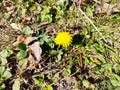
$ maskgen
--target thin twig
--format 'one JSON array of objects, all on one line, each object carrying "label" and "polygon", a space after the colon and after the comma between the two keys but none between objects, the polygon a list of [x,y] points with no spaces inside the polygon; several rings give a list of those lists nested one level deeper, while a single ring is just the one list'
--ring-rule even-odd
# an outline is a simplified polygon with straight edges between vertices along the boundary
[{"label": "thin twig", "polygon": [[105,40],[105,36],[104,38],[102,34],[100,31],[95,25],[92,21],[82,10],[79,4],[79,10],[86,18],[91,24],[100,35],[104,41],[104,42],[108,43],[106,39]]}]

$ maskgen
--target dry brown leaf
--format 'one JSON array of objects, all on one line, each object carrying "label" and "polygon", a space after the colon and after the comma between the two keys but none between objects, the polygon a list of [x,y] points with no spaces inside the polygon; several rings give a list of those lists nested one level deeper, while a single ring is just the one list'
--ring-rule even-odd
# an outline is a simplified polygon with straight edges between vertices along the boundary
[{"label": "dry brown leaf", "polygon": [[[28,51],[31,51],[31,53],[33,57],[31,58],[30,56],[29,60],[30,58],[33,62],[33,58],[35,61],[36,59],[38,63],[41,59],[42,50],[40,46],[39,41],[37,41],[37,37],[33,37],[31,36],[27,37],[23,35],[19,35],[21,36],[18,36],[17,41],[14,43],[12,44],[15,46],[21,42],[22,42],[27,45],[28,45]],[[33,42],[32,43],[32,44],[29,43]],[[30,45],[29,46],[29,44],[30,44]]]},{"label": "dry brown leaf", "polygon": [[13,29],[20,30],[21,30],[21,28],[20,24],[12,23],[10,25]]},{"label": "dry brown leaf", "polygon": [[112,14],[110,13],[120,12],[120,10],[117,9],[117,4],[115,3],[116,4],[111,4],[105,3],[102,5],[98,5],[97,3],[95,10],[95,14],[103,13]]},{"label": "dry brown leaf", "polygon": [[34,58],[39,62],[41,59],[42,50],[40,46],[39,41],[34,42],[32,45],[29,45],[29,49],[31,52]]},{"label": "dry brown leaf", "polygon": [[80,4],[85,4],[86,0],[73,0],[75,3],[79,5],[79,4],[82,5]]},{"label": "dry brown leaf", "polygon": [[31,42],[37,39],[37,37],[31,37],[33,36],[25,37],[24,35],[20,35],[19,37],[18,35],[16,42],[13,43],[14,47],[15,46],[19,43],[22,42],[27,45]]}]

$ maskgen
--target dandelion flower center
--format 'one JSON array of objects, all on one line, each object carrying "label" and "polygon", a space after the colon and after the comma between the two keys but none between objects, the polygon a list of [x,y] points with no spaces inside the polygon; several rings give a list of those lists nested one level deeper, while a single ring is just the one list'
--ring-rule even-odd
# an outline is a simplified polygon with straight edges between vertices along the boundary
[{"label": "dandelion flower center", "polygon": [[72,40],[72,36],[68,33],[70,32],[62,32],[58,33],[58,34],[55,39],[55,43],[60,46],[60,45],[64,47],[67,47],[71,44]]}]

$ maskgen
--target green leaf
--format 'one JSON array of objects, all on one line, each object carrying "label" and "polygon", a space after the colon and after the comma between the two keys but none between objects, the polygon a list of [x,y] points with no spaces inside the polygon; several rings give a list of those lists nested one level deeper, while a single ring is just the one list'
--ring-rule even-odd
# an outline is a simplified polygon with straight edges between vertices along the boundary
[{"label": "green leaf", "polygon": [[111,81],[112,85],[115,86],[120,86],[120,80],[116,80],[114,79],[112,80]]},{"label": "green leaf", "polygon": [[27,26],[23,28],[23,31],[25,35],[30,36],[28,35],[32,34],[32,31],[30,27],[28,26]]},{"label": "green leaf", "polygon": [[25,69],[27,66],[28,60],[27,59],[23,59],[19,61],[19,65],[21,69]]},{"label": "green leaf", "polygon": [[52,86],[46,86],[41,89],[43,90],[53,90]]},{"label": "green leaf", "polygon": [[104,64],[103,65],[102,63],[101,68],[107,68],[105,69],[109,68],[112,68],[112,64],[106,63]]},{"label": "green leaf", "polygon": [[58,51],[54,50],[52,50],[48,53],[53,56],[54,56],[58,54]]},{"label": "green leaf", "polygon": [[19,59],[23,59],[27,56],[27,52],[23,50],[20,50],[17,55]]},{"label": "green leaf", "polygon": [[57,57],[55,59],[56,62],[59,62],[61,60],[63,52],[62,51],[61,49],[58,53]]},{"label": "green leaf", "polygon": [[19,43],[18,46],[18,48],[22,50],[26,50],[27,48],[26,44],[22,43]]},{"label": "green leaf", "polygon": [[1,84],[0,86],[0,90],[5,90],[5,84]]},{"label": "green leaf", "polygon": [[2,76],[3,79],[7,79],[12,76],[10,72],[9,71],[5,71]]},{"label": "green leaf", "polygon": [[57,78],[59,77],[59,73],[57,73],[53,76],[52,81],[52,82],[56,82]]},{"label": "green leaf", "polygon": [[71,70],[70,69],[66,69],[66,70],[62,72],[62,76],[67,76],[71,74]]},{"label": "green leaf", "polygon": [[2,75],[5,70],[5,66],[0,66],[0,75]]},{"label": "green leaf", "polygon": [[40,85],[44,83],[44,74],[41,74],[41,75],[35,78],[34,80],[35,84]]},{"label": "green leaf", "polygon": [[52,21],[52,16],[50,15],[42,15],[41,20],[43,22],[47,22],[51,23]]},{"label": "green leaf", "polygon": [[15,80],[13,86],[12,87],[13,89],[11,90],[20,90],[20,82],[19,78]]},{"label": "green leaf", "polygon": [[83,80],[82,82],[84,87],[85,86],[87,88],[88,88],[90,84],[87,80]]},{"label": "green leaf", "polygon": [[0,52],[0,56],[3,57],[9,57],[13,52],[13,51],[9,49],[7,50],[2,50],[4,51]]},{"label": "green leaf", "polygon": [[29,9],[31,12],[35,10],[37,8],[35,6],[31,6]]},{"label": "green leaf", "polygon": [[0,57],[0,65],[4,65],[7,64],[7,59],[3,57]]},{"label": "green leaf", "polygon": [[5,13],[4,18],[8,20],[9,18],[10,20],[10,14],[6,14]]},{"label": "green leaf", "polygon": [[49,13],[51,8],[50,6],[44,6],[44,8],[42,12],[40,13],[44,14],[44,15]]}]

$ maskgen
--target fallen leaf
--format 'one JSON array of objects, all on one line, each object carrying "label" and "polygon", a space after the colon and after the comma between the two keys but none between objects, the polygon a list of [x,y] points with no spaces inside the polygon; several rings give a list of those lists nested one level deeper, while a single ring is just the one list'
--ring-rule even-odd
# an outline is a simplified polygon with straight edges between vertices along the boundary
[{"label": "fallen leaf", "polygon": [[110,14],[113,13],[120,12],[120,10],[117,9],[117,3],[113,4],[104,3],[103,5],[99,4],[96,4],[95,7],[95,14],[104,13]]},{"label": "fallen leaf", "polygon": [[23,35],[19,35],[21,36],[18,36],[16,42],[13,43],[14,46],[18,45],[21,41],[22,42],[27,45],[31,42],[37,39],[37,37],[33,37],[31,36],[27,37]]},{"label": "fallen leaf", "polygon": [[18,36],[17,40],[14,44],[13,42],[13,45],[16,46],[20,43],[22,42],[23,43],[27,45],[28,45],[28,47],[27,51],[31,51],[32,57],[29,57],[29,61],[31,59],[33,62],[33,59],[37,61],[38,63],[41,59],[42,49],[41,49],[39,41],[38,42],[37,37],[33,37],[31,36],[27,37],[23,35],[19,35],[21,36]]},{"label": "fallen leaf", "polygon": [[74,0],[72,1],[79,5],[79,4],[82,5],[80,4],[85,4],[86,0]]},{"label": "fallen leaf", "polygon": [[32,53],[32,54],[37,61],[39,62],[41,59],[42,50],[40,46],[39,41],[34,42],[32,45],[29,45],[29,49]]},{"label": "fallen leaf", "polygon": [[13,29],[20,30],[21,30],[21,26],[20,25],[15,23],[11,23],[10,25]]}]

